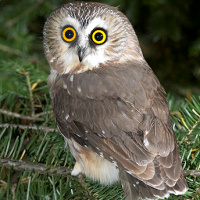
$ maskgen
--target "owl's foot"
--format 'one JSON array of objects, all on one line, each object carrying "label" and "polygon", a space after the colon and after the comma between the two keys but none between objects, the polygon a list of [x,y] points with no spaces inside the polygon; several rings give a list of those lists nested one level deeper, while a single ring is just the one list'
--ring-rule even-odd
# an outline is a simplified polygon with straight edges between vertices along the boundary
[{"label": "owl's foot", "polygon": [[82,171],[80,164],[77,162],[76,162],[74,167],[71,173],[72,176],[75,176],[79,175]]}]

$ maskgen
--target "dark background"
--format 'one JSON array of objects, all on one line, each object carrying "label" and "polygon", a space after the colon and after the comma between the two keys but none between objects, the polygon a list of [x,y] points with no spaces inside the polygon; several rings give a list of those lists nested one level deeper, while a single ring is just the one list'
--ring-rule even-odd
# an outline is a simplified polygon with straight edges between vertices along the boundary
[{"label": "dark background", "polygon": [[[136,0],[103,0],[99,2],[108,4],[114,6],[118,6],[119,10],[123,12],[129,19],[133,25],[140,42],[141,47],[145,58],[156,74],[167,91],[178,95],[187,96],[200,93],[199,85],[200,81],[200,19],[199,9],[200,5],[198,0]],[[25,59],[29,61],[41,65],[41,70],[45,70],[48,74],[49,67],[44,57],[42,42],[42,32],[44,23],[48,15],[57,7],[70,1],[54,0],[23,0],[19,1],[12,0],[8,1],[0,1],[0,55],[1,61],[6,60]]]}]

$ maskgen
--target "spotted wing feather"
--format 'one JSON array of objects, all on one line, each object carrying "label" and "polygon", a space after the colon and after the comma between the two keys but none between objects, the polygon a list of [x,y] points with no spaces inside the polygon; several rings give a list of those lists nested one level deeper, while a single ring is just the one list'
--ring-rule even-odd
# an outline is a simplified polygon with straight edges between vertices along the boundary
[{"label": "spotted wing feather", "polygon": [[[80,144],[89,148],[98,154],[103,154],[105,159],[115,163],[122,170],[121,173],[140,184],[136,187],[141,197],[155,198],[157,196],[164,197],[169,191],[173,193],[180,193],[185,191],[187,187],[185,181],[181,176],[181,162],[179,152],[171,124],[167,101],[164,95],[164,90],[148,65],[144,63],[139,62],[134,64],[121,66],[109,67],[104,67],[78,74],[70,74],[60,75],[56,80],[53,87],[51,87],[51,93],[56,120],[61,131],[67,138],[72,138]],[[122,180],[122,184],[124,183],[128,189],[127,183]],[[151,188],[149,192],[147,188]]]}]

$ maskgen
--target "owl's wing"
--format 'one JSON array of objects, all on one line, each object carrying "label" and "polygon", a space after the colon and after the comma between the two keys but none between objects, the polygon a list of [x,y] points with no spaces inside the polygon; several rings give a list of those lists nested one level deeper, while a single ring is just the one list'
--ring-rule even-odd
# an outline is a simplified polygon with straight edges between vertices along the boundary
[{"label": "owl's wing", "polygon": [[150,68],[146,63],[116,67],[105,68],[74,75],[64,75],[59,78],[56,83],[57,87],[52,91],[53,97],[54,111],[58,125],[62,133],[68,137],[72,137],[80,144],[90,149],[111,162],[121,169],[121,174],[124,174],[131,179],[137,180],[134,184],[141,182],[146,184],[153,189],[158,189],[162,191],[164,196],[166,190],[171,190],[172,193],[180,192],[186,188],[185,181],[181,178],[181,160],[171,124],[167,101],[164,95],[164,90]]}]

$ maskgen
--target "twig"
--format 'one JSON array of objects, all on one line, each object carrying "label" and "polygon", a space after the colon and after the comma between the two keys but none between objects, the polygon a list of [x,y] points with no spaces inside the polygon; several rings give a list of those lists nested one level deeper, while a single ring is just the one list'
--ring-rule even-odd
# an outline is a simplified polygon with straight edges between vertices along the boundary
[{"label": "twig", "polygon": [[190,145],[195,143],[195,141],[192,141],[184,140],[182,141],[178,141],[177,140],[178,144],[182,144],[186,143],[186,144]]},{"label": "twig", "polygon": [[30,99],[32,113],[31,116],[34,117],[35,117],[35,110],[34,105],[33,94],[32,90],[31,85],[29,74],[29,72],[27,72],[23,74],[26,76],[26,79],[29,91]]},{"label": "twig", "polygon": [[41,116],[49,114],[53,114],[53,111],[51,109],[50,111],[40,112],[42,113],[35,114],[36,119],[37,118]]},{"label": "twig", "polygon": [[14,159],[4,158],[0,158],[0,167],[12,168],[17,171],[26,171],[30,172],[32,171],[36,172],[40,174],[47,174],[57,176],[61,176],[66,177],[71,173],[71,169],[66,167],[59,167],[51,166],[47,166],[44,164],[25,161],[21,161]]},{"label": "twig", "polygon": [[89,196],[90,196],[91,200],[96,200],[93,196],[91,192],[87,186],[83,177],[84,177],[81,173],[78,177],[80,178],[78,179],[81,184],[81,186],[85,189]]},{"label": "twig", "polygon": [[[14,116],[13,117],[27,120],[38,121],[43,121],[45,120],[41,118],[37,118],[41,115],[39,115],[40,113],[36,115],[33,117],[28,116],[24,115],[21,115],[17,113],[8,111],[3,109],[0,109],[0,113],[10,116]],[[42,113],[43,116],[45,113]]]},{"label": "twig", "polygon": [[41,130],[45,132],[58,132],[58,130],[56,129],[43,126],[32,126],[28,125],[14,124],[10,124],[6,123],[4,124],[0,124],[0,128],[6,128],[10,127],[13,128],[28,129],[37,130]]},{"label": "twig", "polygon": [[188,131],[187,135],[183,141],[183,142],[188,141],[188,137],[193,131],[200,122],[200,116],[197,112],[196,110],[192,109],[193,113],[197,115],[198,117],[198,119],[192,127],[193,128],[189,129],[189,133]]},{"label": "twig", "polygon": [[14,54],[18,56],[24,57],[22,56],[24,56],[23,52],[20,51],[16,49],[9,47],[5,45],[0,44],[0,50]]},{"label": "twig", "polygon": [[189,176],[189,175],[197,177],[200,177],[200,170],[184,170],[183,173],[184,176]]},{"label": "twig", "polygon": [[195,200],[198,194],[200,194],[200,188],[196,188],[196,192],[191,200]]},{"label": "twig", "polygon": [[[40,174],[48,174],[58,176],[67,177],[71,172],[71,168],[63,167],[47,166],[44,164],[31,162],[18,160],[14,159],[6,158],[0,158],[0,167],[12,168],[17,171],[33,171]],[[185,176],[191,176],[200,177],[200,170],[183,170],[184,177]],[[80,182],[81,180],[82,185],[84,188],[87,187],[83,181],[85,181],[81,179]],[[91,196],[90,192],[89,195]]]},{"label": "twig", "polygon": [[1,44],[0,45],[0,50],[1,50],[8,53],[16,55],[22,57],[26,57],[28,61],[32,62],[36,62],[34,63],[39,62],[41,61],[36,57],[32,57],[27,55],[21,51],[17,49],[12,48],[8,46]]},{"label": "twig", "polygon": [[0,180],[0,184],[1,183],[5,185],[7,185],[7,182],[3,181],[5,180]]},{"label": "twig", "polygon": [[188,134],[189,136],[191,133],[195,128],[198,124],[199,122],[200,124],[200,115],[193,109],[192,108],[193,113],[197,115],[199,117],[195,124],[193,125]]}]

